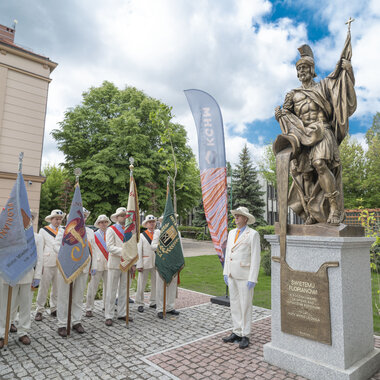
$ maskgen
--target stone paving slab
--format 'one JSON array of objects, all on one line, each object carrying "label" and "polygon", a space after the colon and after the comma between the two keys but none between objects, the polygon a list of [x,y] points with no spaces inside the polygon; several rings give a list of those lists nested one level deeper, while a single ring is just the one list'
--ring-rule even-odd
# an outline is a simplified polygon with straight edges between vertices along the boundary
[{"label": "stone paving slab", "polygon": [[[180,309],[197,305],[204,304],[210,302],[210,298],[213,296],[198,292],[184,289],[178,287],[178,297],[175,301],[175,309]],[[144,292],[144,302],[149,306],[150,292]],[[133,295],[131,298],[136,299]]]},{"label": "stone paving slab", "polygon": [[[182,346],[149,356],[146,359],[169,373],[173,375],[173,379],[187,380],[194,379],[200,380],[237,379],[244,379],[267,380],[271,379],[282,380],[308,380],[303,377],[269,364],[264,361],[263,354],[263,345],[270,341],[271,335],[271,319],[269,315],[260,320],[253,322],[250,339],[250,346],[244,350],[239,349],[238,343],[232,344],[226,344],[221,341],[222,337],[228,335],[231,331],[223,333],[218,333]],[[380,371],[370,379],[373,380],[380,380]],[[380,347],[380,338],[375,338],[376,347]]]},{"label": "stone paving slab", "polygon": [[[189,379],[229,379],[250,378],[276,379],[285,374],[278,369],[262,361],[262,346],[270,337],[270,310],[254,307],[253,320],[252,345],[246,350],[240,350],[237,345],[223,344],[220,338],[230,333],[231,323],[229,308],[205,301],[210,296],[179,289],[180,298],[175,307],[181,310],[178,317],[168,316],[166,320],[157,319],[155,309],[146,308],[144,313],[138,313],[136,304],[131,304],[131,315],[135,320],[126,327],[125,321],[115,321],[112,327],[105,327],[101,301],[95,301],[95,317],[82,319],[86,334],[80,335],[73,331],[69,338],[60,338],[57,333],[56,319],[51,317],[46,313],[42,322],[37,323],[33,320],[30,336],[32,343],[29,347],[19,343],[15,335],[11,333],[7,351],[0,350],[0,379],[34,379],[38,380],[51,379],[146,379],[150,380]],[[223,373],[223,363],[233,352],[235,361],[229,362],[227,370],[228,378]],[[288,374],[290,379],[302,379],[292,374]],[[231,371],[235,365],[239,368],[232,375]],[[380,380],[378,373],[373,379]],[[380,347],[380,338],[375,341]],[[251,368],[256,368],[254,373]],[[258,376],[252,377],[253,373]]]}]

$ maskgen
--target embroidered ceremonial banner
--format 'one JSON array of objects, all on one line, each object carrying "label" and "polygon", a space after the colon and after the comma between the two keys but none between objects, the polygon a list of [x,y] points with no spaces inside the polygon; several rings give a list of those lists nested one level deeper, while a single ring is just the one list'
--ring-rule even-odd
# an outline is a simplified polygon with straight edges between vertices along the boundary
[{"label": "embroidered ceremonial banner", "polygon": [[80,274],[91,259],[89,246],[86,233],[83,212],[83,207],[79,184],[76,184],[73,198],[67,222],[57,260],[57,265],[66,283],[70,283]]},{"label": "embroidered ceremonial banner", "polygon": [[137,191],[136,184],[133,177],[132,171],[131,170],[130,181],[130,186],[128,202],[127,209],[127,217],[124,232],[124,241],[122,249],[120,268],[123,271],[127,271],[137,262],[138,258],[138,251],[137,244],[139,240],[140,234],[140,223]]},{"label": "embroidered ceremonial banner", "polygon": [[97,230],[95,233],[95,241],[98,247],[107,261],[108,261],[109,253],[107,249],[106,242],[102,233],[101,230]]},{"label": "embroidered ceremonial banner", "polygon": [[26,189],[22,174],[19,171],[16,181],[6,205],[0,215],[0,275],[6,283],[12,286],[16,285],[18,281],[22,279],[27,272],[34,267],[37,259],[37,255],[33,230],[31,220],[31,216]]},{"label": "embroidered ceremonial banner", "polygon": [[225,153],[225,146],[222,115],[219,106],[213,97],[205,92],[200,90],[191,89],[184,91],[194,118],[198,134],[199,163],[200,168],[203,203],[206,219],[215,250],[216,250],[220,261],[223,266],[228,234],[227,191],[227,175]]},{"label": "embroidered ceremonial banner", "polygon": [[156,254],[155,266],[160,276],[168,283],[170,283],[173,277],[178,272],[183,268],[185,263],[182,248],[174,214],[173,206],[170,194],[170,191],[168,191],[166,203],[160,235],[159,242]]}]

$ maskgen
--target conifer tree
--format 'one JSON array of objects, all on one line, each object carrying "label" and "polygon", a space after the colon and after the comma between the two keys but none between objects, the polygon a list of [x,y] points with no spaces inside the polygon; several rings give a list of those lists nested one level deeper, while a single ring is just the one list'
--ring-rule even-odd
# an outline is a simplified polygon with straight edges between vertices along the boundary
[{"label": "conifer tree", "polygon": [[250,213],[254,215],[258,224],[266,224],[262,214],[265,203],[262,197],[264,193],[261,189],[257,176],[257,173],[252,163],[247,145],[245,145],[239,156],[239,163],[233,171],[232,176],[232,200],[233,208],[242,207],[247,207]]}]

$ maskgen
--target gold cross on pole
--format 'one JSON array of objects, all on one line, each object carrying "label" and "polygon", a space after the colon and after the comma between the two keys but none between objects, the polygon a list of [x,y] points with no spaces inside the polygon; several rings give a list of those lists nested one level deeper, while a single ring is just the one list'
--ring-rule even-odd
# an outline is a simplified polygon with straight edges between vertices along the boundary
[{"label": "gold cross on pole", "polygon": [[349,20],[344,24],[348,25],[348,31],[350,31],[351,25],[352,22],[356,20],[354,18],[353,20],[350,16]]}]

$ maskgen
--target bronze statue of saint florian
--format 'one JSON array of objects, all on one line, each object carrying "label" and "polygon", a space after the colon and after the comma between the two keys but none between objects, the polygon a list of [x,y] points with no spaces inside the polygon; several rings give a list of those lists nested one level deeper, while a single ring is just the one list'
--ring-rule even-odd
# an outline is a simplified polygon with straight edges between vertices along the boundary
[{"label": "bronze statue of saint florian", "polygon": [[297,76],[302,85],[286,94],[283,107],[276,107],[275,116],[281,126],[282,134],[278,136],[273,146],[276,155],[285,149],[291,147],[292,153],[290,157],[290,170],[293,181],[288,196],[288,204],[296,214],[305,220],[305,224],[326,223],[333,225],[339,225],[344,219],[344,213],[342,183],[342,169],[339,153],[339,145],[347,134],[349,125],[348,119],[354,112],[356,108],[356,96],[354,88],[355,80],[351,62],[352,51],[351,44],[350,24],[353,20],[349,19],[348,24],[348,33],[341,56],[333,72],[319,82],[314,82],[315,72],[314,54],[308,45],[303,45],[298,49],[301,55],[300,59],[296,63]]}]

